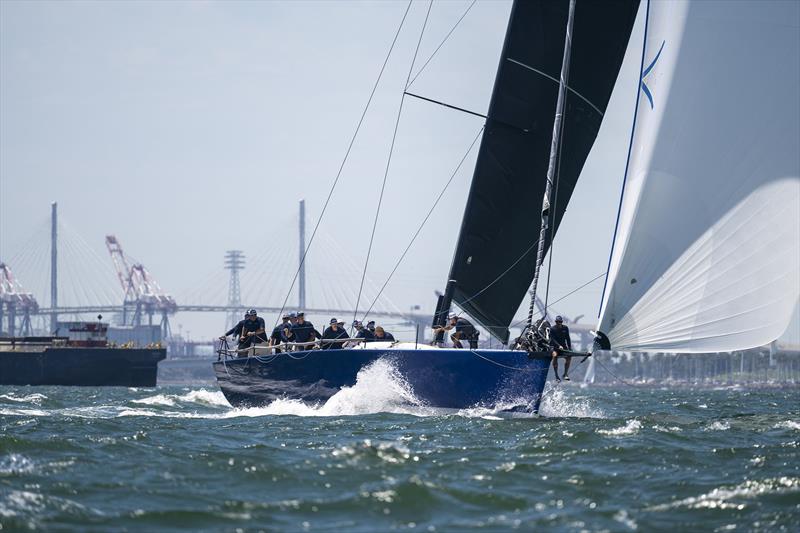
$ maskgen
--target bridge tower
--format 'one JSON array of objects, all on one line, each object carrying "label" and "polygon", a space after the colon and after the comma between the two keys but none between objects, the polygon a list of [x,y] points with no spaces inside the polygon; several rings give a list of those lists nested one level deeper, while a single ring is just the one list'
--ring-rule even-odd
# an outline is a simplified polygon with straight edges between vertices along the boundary
[{"label": "bridge tower", "polygon": [[241,292],[240,287],[239,272],[244,269],[245,256],[243,252],[239,250],[228,250],[225,255],[225,269],[230,271],[228,298],[228,307],[231,309],[226,320],[226,330],[231,328],[241,320]]},{"label": "bridge tower", "polygon": [[51,314],[50,319],[50,331],[54,333],[58,327],[58,313],[54,311],[58,308],[58,303],[57,248],[57,203],[52,201],[51,208],[51,281],[50,285],[51,291],[50,307],[54,310]]},{"label": "bridge tower", "polygon": [[305,265],[305,200],[300,200],[299,205],[299,273],[298,296],[298,309],[301,310],[305,309],[306,305],[306,288]]}]

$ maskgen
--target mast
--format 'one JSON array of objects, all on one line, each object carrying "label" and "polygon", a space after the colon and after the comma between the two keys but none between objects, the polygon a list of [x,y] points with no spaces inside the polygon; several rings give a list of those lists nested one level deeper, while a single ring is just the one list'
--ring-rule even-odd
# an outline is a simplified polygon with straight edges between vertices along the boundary
[{"label": "mast", "polygon": [[527,323],[528,328],[532,327],[536,298],[536,294],[545,247],[547,234],[550,223],[550,213],[553,191],[553,186],[559,154],[563,114],[567,87],[568,83],[573,23],[576,0],[570,0],[563,57],[560,77],[556,112],[554,122],[547,176],[541,214],[541,225],[533,281],[531,289],[531,298]]},{"label": "mast", "polygon": [[305,199],[299,201],[299,273],[298,296],[298,309],[303,310],[306,305],[306,287],[305,264],[304,258],[305,250]]}]

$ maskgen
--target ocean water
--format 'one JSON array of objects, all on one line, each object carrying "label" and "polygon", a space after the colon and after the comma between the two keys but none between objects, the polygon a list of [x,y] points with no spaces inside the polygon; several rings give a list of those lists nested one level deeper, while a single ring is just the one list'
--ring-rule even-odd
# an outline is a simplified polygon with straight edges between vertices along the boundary
[{"label": "ocean water", "polygon": [[479,407],[457,412],[438,411],[418,404],[409,388],[379,364],[325,404],[312,407],[286,400],[261,408],[233,410],[215,387],[161,387],[154,389],[96,389],[45,387],[0,387],[0,523],[3,531],[387,531],[546,530],[551,531],[800,531],[800,388],[698,388],[587,387],[574,383],[548,388],[540,417],[508,418],[493,410]]}]

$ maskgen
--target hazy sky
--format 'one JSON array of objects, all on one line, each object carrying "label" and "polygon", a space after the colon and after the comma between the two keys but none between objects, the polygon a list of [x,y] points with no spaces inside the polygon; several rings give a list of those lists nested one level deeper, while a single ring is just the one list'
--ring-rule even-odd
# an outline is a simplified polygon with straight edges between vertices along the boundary
[{"label": "hazy sky", "polygon": [[[94,303],[110,290],[83,290],[71,286],[116,287],[102,238],[112,232],[179,302],[222,304],[227,300],[227,277],[222,267],[225,249],[242,249],[249,259],[242,283],[244,303],[281,305],[297,261],[296,227],[298,199],[307,199],[309,237],[404,10],[407,2],[123,2],[26,2],[0,1],[0,259],[11,262],[16,256],[27,271],[16,269],[17,278],[45,305],[49,304],[46,219],[51,201],[58,201],[61,219],[96,251],[81,265],[62,266],[61,304]],[[414,2],[371,108],[342,175],[309,258],[309,306],[354,306],[398,105],[428,3]],[[482,124],[482,119],[406,98],[368,275],[375,284],[381,285]],[[638,53],[627,56],[598,141],[588,161],[555,244],[551,301],[605,271],[629,136],[637,84]],[[480,0],[412,86],[414,92],[482,113],[487,109],[511,2]],[[377,306],[406,310],[417,304],[430,311],[447,276],[474,163],[474,149]],[[468,6],[468,0],[434,3],[417,62],[417,70]],[[569,315],[597,316],[602,280],[560,303],[555,309]],[[199,338],[218,334],[222,317],[182,314],[172,321]],[[70,243],[62,261],[81,262],[84,251]],[[631,40],[641,43],[641,19]]]}]

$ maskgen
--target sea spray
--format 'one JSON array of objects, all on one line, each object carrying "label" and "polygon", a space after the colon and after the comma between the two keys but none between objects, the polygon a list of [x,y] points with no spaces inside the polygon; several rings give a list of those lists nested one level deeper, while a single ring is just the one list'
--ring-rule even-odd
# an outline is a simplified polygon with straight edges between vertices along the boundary
[{"label": "sea spray", "polygon": [[348,416],[378,413],[393,413],[423,416],[436,413],[424,405],[414,394],[412,388],[400,374],[391,359],[380,359],[363,368],[358,372],[356,382],[352,387],[344,387],[323,404],[307,404],[299,400],[289,399],[278,399],[266,406],[232,410],[223,416],[227,418],[239,416],[285,415],[304,416]]}]

